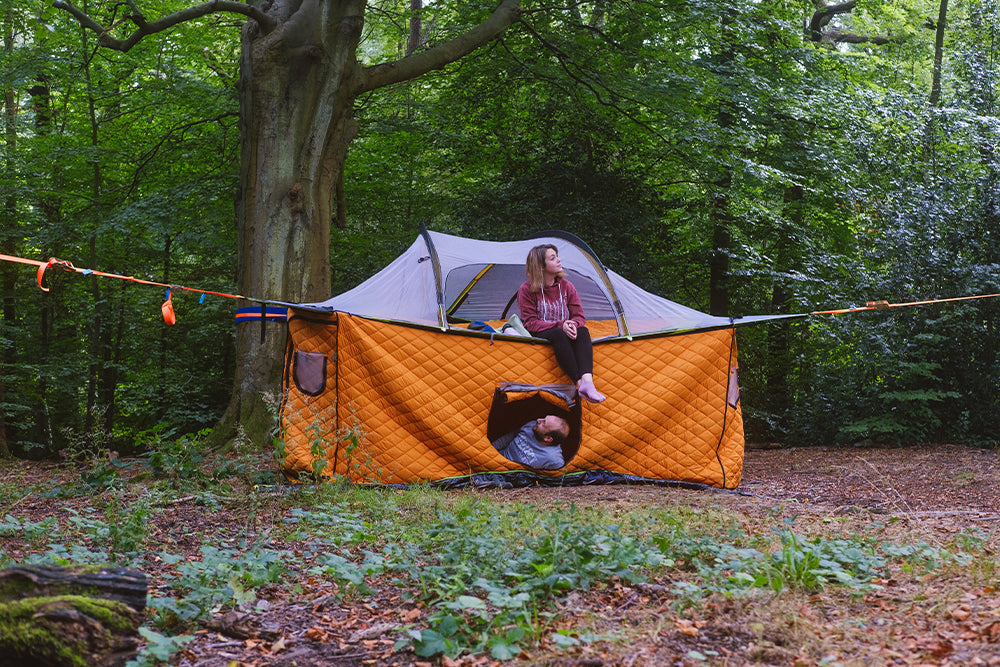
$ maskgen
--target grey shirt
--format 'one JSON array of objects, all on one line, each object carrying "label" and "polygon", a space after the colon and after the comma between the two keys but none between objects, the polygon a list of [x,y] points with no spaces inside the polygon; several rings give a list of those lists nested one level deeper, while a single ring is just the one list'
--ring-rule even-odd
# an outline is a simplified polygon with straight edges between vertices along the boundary
[{"label": "grey shirt", "polygon": [[517,431],[507,434],[496,440],[493,444],[501,455],[510,460],[535,469],[548,470],[556,470],[562,468],[564,464],[561,446],[543,443],[537,440],[533,430],[535,422],[531,420]]}]

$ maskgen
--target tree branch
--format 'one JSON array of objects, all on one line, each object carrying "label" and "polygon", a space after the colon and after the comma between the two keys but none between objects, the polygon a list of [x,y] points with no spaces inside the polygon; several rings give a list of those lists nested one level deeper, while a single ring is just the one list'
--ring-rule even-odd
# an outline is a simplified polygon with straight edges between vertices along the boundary
[{"label": "tree branch", "polygon": [[359,92],[364,92],[415,78],[432,70],[441,68],[467,55],[498,36],[518,19],[521,11],[520,0],[501,0],[497,7],[486,20],[458,37],[427,49],[415,52],[397,61],[370,66],[364,69]]},{"label": "tree branch", "polygon": [[148,22],[138,9],[134,0],[128,0],[127,3],[132,13],[128,18],[136,26],[136,30],[124,40],[115,39],[109,35],[111,28],[106,28],[80,9],[67,0],[54,0],[53,7],[64,10],[74,16],[83,28],[88,29],[96,33],[101,46],[122,52],[126,52],[148,35],[158,33],[185,22],[216,13],[237,13],[257,22],[264,33],[271,32],[277,25],[275,21],[255,7],[235,0],[212,0],[168,15],[152,22]]},{"label": "tree branch", "polygon": [[837,4],[827,5],[821,0],[813,0],[816,8],[806,27],[806,37],[813,42],[848,43],[854,44],[869,43],[881,45],[902,41],[887,36],[873,35],[864,35],[836,30],[824,30],[835,16],[852,12],[856,8],[857,0],[849,0]]},{"label": "tree branch", "polygon": [[833,5],[827,5],[820,0],[815,0],[816,10],[813,14],[808,27],[809,34],[819,33],[823,27],[829,24],[833,17],[839,14],[849,13],[855,9],[857,3],[856,0],[849,0],[845,2]]},{"label": "tree branch", "polygon": [[[520,21],[534,38],[555,56],[560,67],[566,75],[590,91],[598,103],[612,109],[638,126],[642,127],[668,145],[668,139],[654,127],[627,110],[615,101],[616,93],[598,80],[585,74],[578,74],[571,70],[571,66],[578,71],[583,70],[570,56],[548,40],[526,21]],[[641,102],[633,99],[632,102],[644,106]],[[598,88],[609,94],[605,97]],[[539,76],[536,72],[535,76]],[[618,96],[627,99],[623,96]]]},{"label": "tree branch", "polygon": [[837,31],[826,31],[822,36],[822,41],[827,41],[835,43],[849,43],[853,44],[870,43],[881,45],[902,41],[902,40],[880,35],[861,35],[854,33],[848,33]]}]

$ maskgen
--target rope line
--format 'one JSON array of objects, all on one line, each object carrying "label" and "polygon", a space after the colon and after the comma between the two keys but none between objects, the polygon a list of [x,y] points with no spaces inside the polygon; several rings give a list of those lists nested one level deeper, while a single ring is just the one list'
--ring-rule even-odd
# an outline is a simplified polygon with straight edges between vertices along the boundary
[{"label": "rope line", "polygon": [[42,291],[50,291],[42,282],[45,271],[49,268],[60,268],[66,271],[79,273],[83,275],[92,275],[120,279],[141,284],[163,287],[172,290],[181,290],[227,298],[271,303],[260,299],[253,299],[240,295],[201,289],[181,285],[165,283],[97,270],[76,267],[71,262],[52,257],[47,262],[0,254],[0,260],[32,265],[37,267],[37,282]]},{"label": "rope line", "polygon": [[908,307],[938,303],[961,301],[965,300],[982,299],[1000,297],[1000,293],[988,294],[965,296],[899,303],[891,303],[884,300],[867,302],[867,306],[824,311],[815,311],[808,314],[813,315],[830,315],[895,308]]},{"label": "rope line", "polygon": [[[167,300],[164,304],[164,316],[167,317],[166,309],[170,307],[170,290],[178,290],[202,294],[202,300],[205,295],[284,306],[289,305],[283,302],[191,287],[182,285],[165,283],[93,269],[76,267],[73,263],[53,257],[46,261],[34,260],[0,253],[0,261],[19,263],[37,267],[37,284],[42,291],[48,292],[49,288],[43,285],[44,272],[51,267],[81,274],[119,279],[141,284],[168,288]],[[952,302],[993,298],[1000,297],[1000,293],[992,293],[906,302],[892,303],[886,300],[870,301],[863,306],[829,310],[813,311],[804,313],[767,316],[756,316],[746,322],[731,319],[731,323],[736,325],[767,321],[773,319],[800,318],[815,315],[836,315]]]}]

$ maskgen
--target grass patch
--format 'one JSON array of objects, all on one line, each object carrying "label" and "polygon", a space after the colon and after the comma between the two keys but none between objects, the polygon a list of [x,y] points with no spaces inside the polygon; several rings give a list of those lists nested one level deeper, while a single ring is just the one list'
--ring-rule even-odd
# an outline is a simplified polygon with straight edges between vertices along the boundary
[{"label": "grass patch", "polygon": [[[964,531],[946,536],[913,532],[890,517],[797,515],[784,506],[765,509],[753,517],[711,505],[712,493],[673,495],[697,504],[525,502],[497,492],[439,491],[425,485],[404,489],[360,487],[337,482],[293,487],[261,483],[252,459],[213,464],[173,446],[161,456],[116,464],[107,485],[82,484],[63,497],[39,482],[27,496],[56,503],[62,510],[43,517],[20,515],[14,506],[0,522],[0,559],[4,563],[67,564],[111,561],[141,568],[155,581],[145,633],[147,648],[136,664],[155,664],[187,646],[201,622],[228,610],[261,616],[285,600],[307,600],[319,589],[342,605],[369,605],[386,599],[419,613],[399,616],[390,631],[395,651],[411,651],[422,660],[480,656],[498,660],[621,653],[638,642],[653,646],[667,642],[694,664],[726,664],[726,650],[760,662],[801,660],[803,664],[841,664],[849,646],[825,654],[823,639],[831,626],[847,644],[872,624],[869,601],[898,598],[903,587],[914,606],[935,598],[944,606],[962,598],[936,589],[959,579],[987,590],[1000,587],[990,532]],[[15,472],[0,483],[0,498],[24,499],[21,477]],[[180,520],[173,515],[178,504],[189,509]],[[81,473],[81,480],[102,478],[91,470]],[[187,470],[182,477],[169,471],[173,465]],[[725,637],[711,634],[725,623]],[[106,471],[108,462],[92,464]]]}]

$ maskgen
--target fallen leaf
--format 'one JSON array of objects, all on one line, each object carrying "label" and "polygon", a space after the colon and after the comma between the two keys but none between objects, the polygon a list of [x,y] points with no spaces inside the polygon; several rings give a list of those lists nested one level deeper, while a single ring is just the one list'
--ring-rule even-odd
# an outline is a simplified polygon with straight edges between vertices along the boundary
[{"label": "fallen leaf", "polygon": [[309,639],[318,643],[325,643],[328,633],[324,630],[315,626],[313,626],[304,633],[304,636]]},{"label": "fallen leaf", "polygon": [[675,627],[683,634],[691,636],[697,636],[700,632],[695,623],[687,619],[677,618],[679,619],[675,619]]},{"label": "fallen leaf", "polygon": [[942,659],[946,657],[954,651],[953,643],[947,640],[943,640],[931,645],[929,648],[929,653],[933,658]]},{"label": "fallen leaf", "polygon": [[971,612],[964,606],[951,610],[950,616],[955,619],[961,621],[967,620],[971,616]]},{"label": "fallen leaf", "polygon": [[1000,621],[994,621],[983,628],[980,632],[981,636],[988,642],[993,643],[1000,641]]},{"label": "fallen leaf", "polygon": [[270,652],[273,654],[277,653],[286,648],[284,635],[274,642],[273,642],[270,648]]}]

